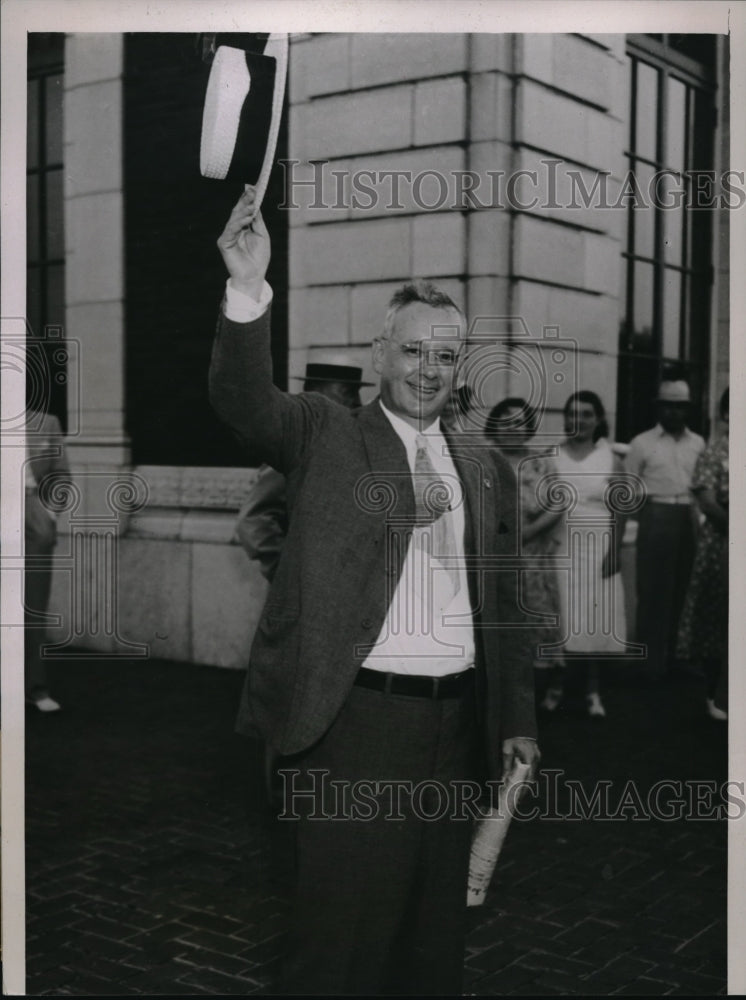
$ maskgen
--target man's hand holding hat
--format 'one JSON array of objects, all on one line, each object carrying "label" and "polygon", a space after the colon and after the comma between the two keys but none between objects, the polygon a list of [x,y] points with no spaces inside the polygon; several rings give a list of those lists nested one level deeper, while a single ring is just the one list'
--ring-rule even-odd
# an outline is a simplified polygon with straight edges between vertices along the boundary
[{"label": "man's hand holding hat", "polygon": [[260,211],[255,212],[255,188],[247,186],[236,204],[222,233],[217,242],[218,247],[228,270],[233,287],[257,300],[260,298],[267,269],[270,261],[271,249],[269,236]]}]

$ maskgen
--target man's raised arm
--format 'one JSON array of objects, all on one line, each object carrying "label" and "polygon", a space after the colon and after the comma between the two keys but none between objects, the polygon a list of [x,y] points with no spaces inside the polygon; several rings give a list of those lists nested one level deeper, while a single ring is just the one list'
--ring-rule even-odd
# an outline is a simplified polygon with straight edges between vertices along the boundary
[{"label": "man's raised arm", "polygon": [[314,414],[296,397],[289,397],[274,386],[272,379],[269,309],[272,293],[265,280],[270,257],[270,238],[260,212],[254,209],[254,189],[249,187],[244,192],[233,209],[217,244],[229,274],[212,354],[209,376],[210,401],[218,416],[234,430],[246,446],[252,461],[265,461],[284,471],[298,459],[314,421]]}]

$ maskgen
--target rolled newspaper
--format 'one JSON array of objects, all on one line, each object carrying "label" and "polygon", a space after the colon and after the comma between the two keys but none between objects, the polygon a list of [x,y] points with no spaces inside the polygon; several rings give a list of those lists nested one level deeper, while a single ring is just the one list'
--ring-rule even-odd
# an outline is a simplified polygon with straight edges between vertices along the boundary
[{"label": "rolled newspaper", "polygon": [[521,762],[516,762],[508,778],[501,786],[498,798],[498,806],[492,808],[477,824],[471,847],[467,894],[467,907],[480,906],[484,901],[515,807],[518,795],[517,787],[526,781],[531,767]]}]

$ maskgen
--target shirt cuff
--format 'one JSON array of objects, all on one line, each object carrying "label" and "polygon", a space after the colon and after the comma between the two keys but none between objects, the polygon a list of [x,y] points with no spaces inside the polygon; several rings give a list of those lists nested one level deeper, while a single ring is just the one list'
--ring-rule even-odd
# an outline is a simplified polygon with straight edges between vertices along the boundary
[{"label": "shirt cuff", "polygon": [[255,321],[266,311],[272,300],[273,295],[271,287],[264,281],[261,293],[258,301],[244,292],[238,290],[232,286],[230,278],[226,284],[224,304],[224,314],[228,320],[238,323],[247,323]]}]

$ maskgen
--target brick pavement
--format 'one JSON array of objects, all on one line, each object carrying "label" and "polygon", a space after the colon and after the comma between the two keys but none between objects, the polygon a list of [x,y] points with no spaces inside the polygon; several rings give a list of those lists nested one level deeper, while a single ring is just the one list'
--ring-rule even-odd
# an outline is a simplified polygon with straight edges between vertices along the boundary
[{"label": "brick pavement", "polygon": [[[79,662],[53,665],[54,688],[66,708],[59,716],[27,716],[27,993],[34,995],[222,994],[269,993],[277,966],[285,921],[289,840],[263,803],[260,749],[231,733],[241,677],[234,672],[159,662]],[[710,995],[725,992],[726,824],[721,820],[574,820],[558,818],[567,810],[567,789],[561,785],[556,795],[545,776],[540,797],[549,818],[518,822],[510,832],[487,904],[471,912],[466,961],[468,992],[478,995]],[[611,780],[610,803],[615,808],[630,778],[644,800],[656,779],[723,782],[726,768],[726,729],[703,716],[700,683],[686,677],[659,689],[641,690],[616,666],[606,676],[608,719],[596,722],[564,712],[542,724],[543,767],[549,779],[557,768],[581,782],[587,796],[596,777]],[[626,815],[633,816],[640,805],[627,787]]]}]

